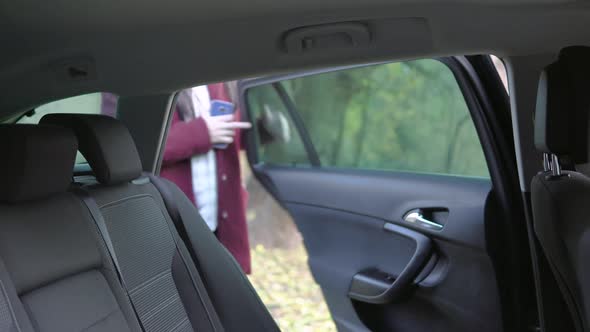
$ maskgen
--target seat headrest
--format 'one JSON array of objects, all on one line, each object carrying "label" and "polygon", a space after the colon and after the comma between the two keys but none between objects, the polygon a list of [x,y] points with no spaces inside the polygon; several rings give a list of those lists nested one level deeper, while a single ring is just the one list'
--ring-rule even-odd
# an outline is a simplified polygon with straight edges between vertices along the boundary
[{"label": "seat headrest", "polygon": [[547,66],[541,75],[538,88],[535,116],[535,127],[534,138],[536,147],[540,152],[562,156],[567,155],[575,164],[587,162],[588,158],[588,117],[590,109],[590,95],[587,90],[587,83],[590,78],[590,47],[573,46],[563,49],[560,53],[557,61]]},{"label": "seat headrest", "polygon": [[127,182],[137,178],[141,175],[142,169],[141,161],[134,142],[127,128],[119,121],[109,116],[90,114],[48,114],[41,119],[40,123],[57,125],[71,128],[75,133],[78,139],[80,151],[87,160],[97,179],[100,183],[109,185]]},{"label": "seat headrest", "polygon": [[36,199],[62,192],[66,192],[72,180],[74,166],[77,149],[77,141],[73,132],[68,129],[55,126],[35,125],[7,125],[0,125],[0,153],[2,153],[2,160],[0,164],[0,202],[12,203]]}]

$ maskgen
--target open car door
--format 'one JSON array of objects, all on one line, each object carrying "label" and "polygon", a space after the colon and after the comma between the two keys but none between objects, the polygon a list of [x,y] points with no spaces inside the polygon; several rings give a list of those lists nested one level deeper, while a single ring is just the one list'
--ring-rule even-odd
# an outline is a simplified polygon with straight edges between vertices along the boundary
[{"label": "open car door", "polygon": [[[241,81],[242,109],[254,127],[245,137],[249,162],[258,180],[291,215],[304,239],[313,276],[321,288],[339,331],[379,330],[392,331],[494,331],[511,330],[520,324],[518,304],[510,289],[519,286],[512,274],[517,254],[504,228],[509,212],[503,201],[502,161],[498,153],[506,142],[494,139],[489,117],[485,120],[487,102],[469,61],[464,56],[336,68],[277,77]],[[497,78],[503,97],[507,100],[506,92]],[[488,56],[484,62],[492,66]]]}]

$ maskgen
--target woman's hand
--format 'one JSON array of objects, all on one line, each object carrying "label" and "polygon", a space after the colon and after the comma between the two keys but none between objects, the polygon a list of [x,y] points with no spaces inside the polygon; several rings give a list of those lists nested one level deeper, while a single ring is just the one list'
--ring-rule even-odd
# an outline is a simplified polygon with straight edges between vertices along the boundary
[{"label": "woman's hand", "polygon": [[248,122],[240,122],[234,121],[234,117],[231,113],[227,115],[213,116],[207,116],[203,117],[204,120],[208,128],[209,132],[210,139],[212,144],[230,144],[234,141],[234,137],[237,129],[247,129],[251,128],[251,124]]}]

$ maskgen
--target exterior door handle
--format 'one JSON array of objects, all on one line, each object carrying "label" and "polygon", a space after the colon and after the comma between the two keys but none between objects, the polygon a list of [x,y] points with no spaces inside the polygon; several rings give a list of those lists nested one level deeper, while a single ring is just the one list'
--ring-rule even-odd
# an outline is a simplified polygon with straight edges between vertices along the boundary
[{"label": "exterior door handle", "polygon": [[422,210],[413,210],[407,213],[404,218],[404,221],[426,228],[434,230],[443,230],[443,225],[439,223],[429,220],[423,216]]}]

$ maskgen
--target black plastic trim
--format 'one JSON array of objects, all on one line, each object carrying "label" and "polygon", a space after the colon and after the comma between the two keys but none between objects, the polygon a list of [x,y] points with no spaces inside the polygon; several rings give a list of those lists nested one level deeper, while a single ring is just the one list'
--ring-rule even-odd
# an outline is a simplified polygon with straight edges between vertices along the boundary
[{"label": "black plastic trim", "polygon": [[471,88],[467,91],[474,103],[473,108],[470,107],[476,127],[484,148],[493,185],[492,195],[490,195],[486,219],[495,222],[486,222],[486,234],[489,253],[495,268],[502,307],[504,330],[509,331],[523,331],[537,325],[536,301],[532,284],[533,279],[523,203],[520,196],[520,190],[508,95],[493,63],[489,55],[478,55],[454,58],[460,63],[459,75],[465,80],[465,84]]},{"label": "black plastic trim", "polygon": [[416,245],[415,251],[409,262],[400,274],[393,281],[388,287],[383,287],[380,293],[376,295],[364,292],[368,287],[375,289],[374,285],[381,285],[377,280],[362,272],[354,276],[348,294],[350,298],[368,303],[379,304],[383,304],[393,302],[409,289],[428,261],[432,254],[432,241],[427,236],[388,222],[384,224],[384,230],[403,236],[414,241]]}]

